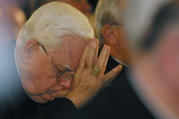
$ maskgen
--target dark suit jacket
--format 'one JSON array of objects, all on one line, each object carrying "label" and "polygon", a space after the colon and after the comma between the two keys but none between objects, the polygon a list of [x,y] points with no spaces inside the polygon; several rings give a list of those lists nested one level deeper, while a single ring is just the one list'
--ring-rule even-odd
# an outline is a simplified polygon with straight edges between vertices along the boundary
[{"label": "dark suit jacket", "polygon": [[[82,112],[85,117],[85,118],[94,119],[120,119],[118,118],[125,119],[152,119],[154,118],[151,114],[146,108],[136,95],[129,83],[127,75],[128,68],[124,67],[121,73],[113,80],[111,86],[108,87],[100,92],[99,93],[89,104],[81,109],[81,114]],[[110,56],[107,68],[107,71],[111,70],[113,67],[118,65],[119,64],[115,61]]]}]

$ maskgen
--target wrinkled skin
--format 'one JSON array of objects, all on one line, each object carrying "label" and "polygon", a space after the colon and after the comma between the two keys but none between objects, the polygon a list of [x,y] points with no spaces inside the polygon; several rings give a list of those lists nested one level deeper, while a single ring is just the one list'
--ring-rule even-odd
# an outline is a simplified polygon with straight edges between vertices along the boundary
[{"label": "wrinkled skin", "polygon": [[[40,103],[44,103],[57,97],[65,97],[65,96],[69,91],[71,87],[72,79],[72,77],[61,76],[59,82],[57,82],[57,74],[55,69],[48,57],[39,45],[37,45],[37,50],[32,54],[30,55],[34,55],[25,64],[25,68],[22,72],[22,83],[28,95],[35,101]],[[70,68],[72,70],[71,71],[75,72],[77,67],[83,50],[86,44],[85,40],[77,36],[65,36],[60,40],[62,41],[58,49],[54,52],[48,52],[48,49],[47,51],[49,56],[51,56],[54,63],[61,71],[65,71],[66,67]]]}]

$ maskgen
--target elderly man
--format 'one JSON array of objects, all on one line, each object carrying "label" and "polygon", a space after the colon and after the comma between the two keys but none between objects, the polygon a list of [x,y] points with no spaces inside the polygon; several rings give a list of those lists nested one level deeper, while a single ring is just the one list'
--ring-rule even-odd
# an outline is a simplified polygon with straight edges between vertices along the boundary
[{"label": "elderly man", "polygon": [[[90,25],[87,18],[81,12],[67,4],[58,2],[53,2],[43,6],[37,10],[25,24],[21,30],[16,43],[16,62],[18,69],[21,83],[17,89],[10,88],[16,92],[10,92],[7,98],[1,97],[1,104],[5,108],[1,108],[0,114],[2,118],[36,118],[40,119],[43,118],[66,118],[73,116],[71,112],[76,112],[76,108],[79,108],[89,101],[103,86],[107,82],[109,81],[120,72],[121,66],[116,67],[115,69],[105,75],[104,74],[110,50],[109,46],[104,46],[104,47],[98,59],[98,40],[93,39],[94,35],[93,30]],[[53,100],[57,98],[67,98],[65,99],[61,99]],[[16,83],[20,83],[17,79]],[[84,50],[84,49],[87,44],[87,48]],[[81,54],[82,57],[80,61]],[[83,50],[84,52],[82,56]]]},{"label": "elderly man", "polygon": [[[129,40],[133,55],[131,81],[131,83],[141,99],[152,112],[156,118],[167,119],[179,119],[179,64],[178,60],[179,54],[179,20],[178,22],[179,14],[178,16],[179,8],[179,4],[171,0],[149,0],[151,1],[145,0],[132,0],[129,3],[129,7],[126,13],[125,21],[126,25],[126,29],[129,35]],[[136,17],[134,23],[132,18]]]}]

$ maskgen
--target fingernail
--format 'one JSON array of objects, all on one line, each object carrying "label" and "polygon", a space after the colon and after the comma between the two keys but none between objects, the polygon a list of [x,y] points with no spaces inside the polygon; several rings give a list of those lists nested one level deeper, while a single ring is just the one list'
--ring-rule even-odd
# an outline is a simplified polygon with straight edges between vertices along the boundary
[{"label": "fingernail", "polygon": [[123,67],[123,65],[119,65],[117,66],[120,70],[121,71]]}]

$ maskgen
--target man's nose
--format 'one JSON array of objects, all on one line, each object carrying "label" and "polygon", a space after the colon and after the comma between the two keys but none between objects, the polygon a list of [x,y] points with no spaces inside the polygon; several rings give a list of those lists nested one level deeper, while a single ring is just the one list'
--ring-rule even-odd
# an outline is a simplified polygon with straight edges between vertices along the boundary
[{"label": "man's nose", "polygon": [[71,87],[72,81],[72,77],[67,78],[69,77],[61,77],[61,79],[59,83],[58,84],[63,87],[65,88],[63,89],[70,89]]},{"label": "man's nose", "polygon": [[72,78],[68,79],[68,81],[65,77],[65,79],[61,78],[62,79],[51,88],[49,89],[53,92],[54,92],[66,89],[70,89],[72,84]]}]

